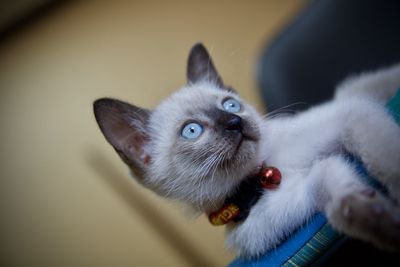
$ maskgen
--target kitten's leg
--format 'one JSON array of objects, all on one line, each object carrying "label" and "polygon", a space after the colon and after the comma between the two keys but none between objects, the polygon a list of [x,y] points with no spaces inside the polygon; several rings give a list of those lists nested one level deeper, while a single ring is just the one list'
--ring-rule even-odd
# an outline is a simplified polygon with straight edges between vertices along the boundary
[{"label": "kitten's leg", "polygon": [[341,141],[347,151],[359,157],[370,174],[384,183],[388,188],[391,196],[400,202],[400,128],[383,107],[376,103],[369,101],[354,101],[351,106],[347,107],[348,111],[344,112],[341,119],[344,124],[344,130],[341,137]]},{"label": "kitten's leg", "polygon": [[345,160],[339,157],[332,157],[321,161],[314,166],[310,174],[311,178],[315,178],[317,189],[317,200],[321,205],[321,210],[324,210],[329,222],[335,229],[348,235],[374,244],[378,247],[391,250],[400,250],[400,207],[396,205],[390,200],[384,197],[377,192],[363,184],[354,170],[353,166],[349,165]]},{"label": "kitten's leg", "polygon": [[400,64],[396,64],[396,65],[383,69],[376,71],[366,72],[359,75],[349,77],[340,84],[339,85],[335,95],[335,99],[347,99],[350,97],[354,97],[358,98],[362,97],[366,97],[374,99],[383,104],[385,104],[395,93],[400,86]]},{"label": "kitten's leg", "polygon": [[316,209],[315,200],[310,192],[313,189],[310,187],[313,181],[307,182],[302,174],[297,174],[297,177],[290,177],[288,182],[283,180],[278,190],[269,190],[265,192],[251,210],[249,216],[245,221],[235,224],[227,224],[227,236],[226,243],[229,248],[233,249],[242,256],[247,257],[252,257],[261,255],[269,249],[271,249],[284,240],[288,233],[294,232],[299,226],[304,225],[305,221],[315,213]]}]

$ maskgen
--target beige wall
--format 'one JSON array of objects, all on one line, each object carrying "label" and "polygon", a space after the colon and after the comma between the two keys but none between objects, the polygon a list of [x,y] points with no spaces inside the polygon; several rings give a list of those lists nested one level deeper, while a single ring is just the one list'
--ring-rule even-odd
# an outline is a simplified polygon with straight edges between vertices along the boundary
[{"label": "beige wall", "polygon": [[187,53],[193,43],[201,40],[208,47],[225,81],[233,85],[248,100],[261,109],[262,105],[255,87],[255,62],[262,47],[303,5],[304,1],[284,0],[266,1],[97,1],[75,2],[62,5],[36,23],[4,40],[0,45],[0,116],[1,124],[0,142],[1,243],[0,266],[223,266],[234,257],[223,247],[223,229],[210,226],[204,217],[192,221],[185,218],[182,210],[142,189],[129,177],[127,169],[104,139],[97,127],[92,112],[92,101],[103,96],[117,97],[148,108],[154,107],[160,100],[185,82],[185,67]]}]

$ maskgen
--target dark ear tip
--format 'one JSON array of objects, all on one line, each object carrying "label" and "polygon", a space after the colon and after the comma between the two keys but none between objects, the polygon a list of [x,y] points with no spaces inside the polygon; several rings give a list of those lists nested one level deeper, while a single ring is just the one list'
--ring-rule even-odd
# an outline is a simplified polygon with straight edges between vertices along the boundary
[{"label": "dark ear tip", "polygon": [[126,103],[116,99],[110,98],[99,98],[93,102],[93,105],[94,109],[103,108],[112,108],[119,105],[124,105],[128,103]]},{"label": "dark ear tip", "polygon": [[207,49],[205,47],[201,42],[197,42],[199,43],[194,44],[190,51],[189,55],[195,55],[199,54],[208,55]]},{"label": "dark ear tip", "polygon": [[93,110],[96,118],[98,121],[101,117],[101,114],[107,109],[108,109],[112,108],[115,104],[115,101],[117,100],[110,98],[102,98],[95,100],[93,103]]},{"label": "dark ear tip", "polygon": [[93,102],[93,105],[94,107],[99,106],[108,105],[114,100],[110,98],[100,98],[98,99]]},{"label": "dark ear tip", "polygon": [[107,104],[109,101],[109,99],[105,98],[101,98],[96,100],[93,102],[93,109],[95,113],[96,114],[99,110],[100,109],[105,106],[107,106]]},{"label": "dark ear tip", "polygon": [[206,50],[205,45],[204,47],[203,43],[199,42],[197,43],[195,43],[192,48],[191,50],[193,51],[196,50]]},{"label": "dark ear tip", "polygon": [[106,114],[113,114],[119,116],[125,115],[129,117],[134,115],[139,117],[139,115],[143,118],[148,118],[151,112],[152,111],[142,108],[140,108],[126,102],[111,98],[101,98],[93,101],[93,109],[95,117],[98,122],[102,121],[102,119],[110,116]]}]

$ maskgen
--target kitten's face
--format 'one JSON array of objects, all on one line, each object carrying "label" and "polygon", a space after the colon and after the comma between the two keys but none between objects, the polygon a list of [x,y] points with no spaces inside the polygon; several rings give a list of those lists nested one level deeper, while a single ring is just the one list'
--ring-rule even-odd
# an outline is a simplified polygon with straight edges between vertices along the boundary
[{"label": "kitten's face", "polygon": [[260,135],[259,128],[259,117],[252,107],[241,100],[238,95],[208,82],[202,82],[185,87],[164,101],[153,113],[150,120],[150,148],[153,155],[148,177],[149,185],[155,185],[155,189],[160,191],[164,195],[185,200],[196,206],[200,207],[219,204],[250,170],[257,165],[258,145]]},{"label": "kitten's face", "polygon": [[240,182],[257,165],[261,118],[253,108],[241,100],[237,94],[223,86],[222,81],[216,71],[208,54],[202,45],[198,45],[193,48],[189,57],[188,74],[189,84],[166,99],[152,112],[141,109],[119,101],[107,99],[99,100],[95,103],[95,114],[101,128],[107,139],[113,146],[143,184],[163,196],[184,201],[202,211],[209,211],[218,207]]}]

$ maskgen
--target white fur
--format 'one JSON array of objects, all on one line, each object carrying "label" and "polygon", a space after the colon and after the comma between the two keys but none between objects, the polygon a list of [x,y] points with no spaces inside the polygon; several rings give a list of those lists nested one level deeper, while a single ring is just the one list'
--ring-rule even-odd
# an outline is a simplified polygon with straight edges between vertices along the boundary
[{"label": "white fur", "polygon": [[268,165],[278,167],[282,173],[282,183],[278,190],[266,192],[251,211],[249,217],[241,224],[229,226],[227,244],[244,256],[258,255],[275,246],[295,229],[304,224],[311,215],[318,211],[324,211],[335,228],[351,235],[374,242],[370,237],[351,230],[339,217],[345,215],[340,209],[340,202],[347,195],[360,192],[365,188],[351,166],[341,155],[345,149],[361,157],[368,170],[379,178],[394,192],[394,196],[399,200],[400,160],[400,127],[390,118],[383,105],[400,85],[400,65],[392,68],[351,78],[348,82],[341,85],[334,100],[292,117],[272,119],[264,121],[262,128],[264,143],[261,149],[260,159],[265,160]]}]

